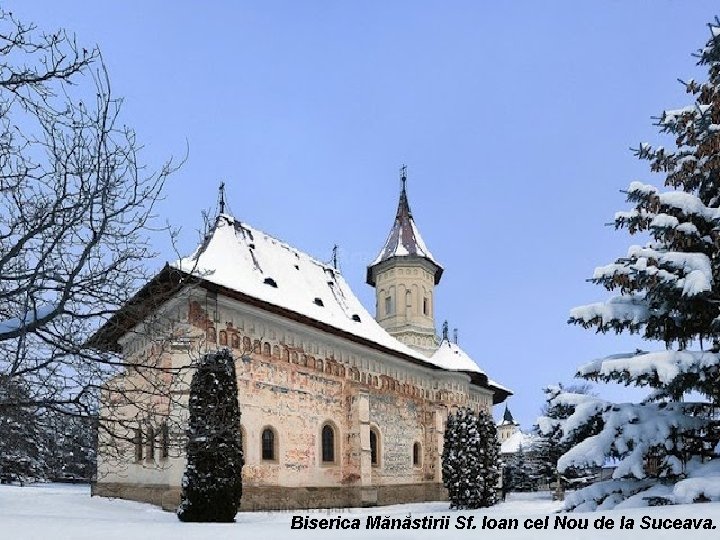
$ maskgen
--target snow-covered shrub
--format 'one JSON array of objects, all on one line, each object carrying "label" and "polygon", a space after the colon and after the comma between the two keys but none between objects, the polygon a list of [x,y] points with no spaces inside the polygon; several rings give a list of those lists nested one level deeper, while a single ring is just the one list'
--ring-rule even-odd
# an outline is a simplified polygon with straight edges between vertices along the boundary
[{"label": "snow-covered shrub", "polygon": [[241,471],[243,462],[237,383],[233,356],[227,349],[204,355],[192,378],[189,400],[189,424],[187,432],[187,466],[182,482],[181,503],[177,512],[179,520],[189,522],[233,522],[238,509],[242,492]]},{"label": "snow-covered shrub", "polygon": [[468,509],[487,507],[497,503],[497,486],[499,478],[499,448],[495,423],[491,416],[483,412],[476,414],[469,409],[460,409],[454,414],[450,414],[446,425],[442,461],[443,482],[448,491],[451,508]]}]

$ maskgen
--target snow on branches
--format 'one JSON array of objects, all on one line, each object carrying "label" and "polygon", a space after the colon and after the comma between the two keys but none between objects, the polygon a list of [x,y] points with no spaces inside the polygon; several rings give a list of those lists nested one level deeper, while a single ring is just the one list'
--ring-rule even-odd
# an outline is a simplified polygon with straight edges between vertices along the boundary
[{"label": "snow on branches", "polygon": [[[612,479],[577,492],[566,500],[567,510],[590,510],[610,508],[622,504],[663,504],[720,498],[720,467],[717,452],[720,430],[720,283],[720,24],[716,18],[709,41],[698,54],[699,64],[708,67],[708,81],[683,83],[695,102],[686,107],[664,112],[658,124],[661,133],[675,135],[676,149],[667,149],[644,143],[635,151],[638,157],[649,161],[651,171],[664,174],[668,192],[640,182],[632,182],[626,192],[627,200],[635,208],[615,214],[615,229],[626,228],[631,235],[644,232],[652,238],[646,246],[632,245],[625,256],[596,269],[590,281],[618,294],[601,303],[577,307],[570,312],[569,323],[604,331],[639,333],[646,339],[662,342],[667,350],[615,355],[582,365],[576,375],[589,380],[613,381],[651,389],[645,402],[615,404],[596,399],[573,404],[572,413],[560,421],[539,423],[541,429],[562,431],[561,442],[572,447],[558,460],[558,470],[603,465],[610,459],[616,465]],[[688,346],[698,343],[702,349],[709,343],[712,350],[689,351]],[[559,402],[566,398],[559,392],[553,399]]]},{"label": "snow on branches", "polygon": [[499,448],[495,423],[491,416],[483,412],[476,414],[469,409],[460,409],[454,414],[449,414],[446,426],[442,459],[443,482],[448,491],[451,508],[464,509],[473,509],[491,506],[497,502],[497,485],[499,478]]},{"label": "snow on branches", "polygon": [[242,491],[242,475],[243,457],[235,361],[228,349],[207,353],[200,362],[192,378],[189,400],[189,419],[187,433],[187,466],[182,482],[181,503],[177,511],[178,518],[184,522],[233,522],[239,507]]}]

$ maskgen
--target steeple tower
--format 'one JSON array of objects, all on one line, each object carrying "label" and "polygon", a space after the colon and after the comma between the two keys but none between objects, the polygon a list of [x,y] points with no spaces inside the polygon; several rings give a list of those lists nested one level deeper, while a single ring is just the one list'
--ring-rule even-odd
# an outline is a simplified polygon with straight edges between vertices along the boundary
[{"label": "steeple tower", "polygon": [[514,419],[506,403],[502,421],[497,424],[498,439],[501,443],[507,440],[519,431],[519,424]]},{"label": "steeple tower", "polygon": [[394,222],[386,241],[378,256],[367,268],[367,283],[376,288],[376,320],[389,333],[402,342],[428,356],[432,355],[436,349],[438,341],[435,333],[434,312],[434,286],[438,284],[442,275],[443,269],[435,260],[425,244],[414,221],[407,198],[407,170],[405,166],[400,169],[401,179],[401,188],[398,206]]}]

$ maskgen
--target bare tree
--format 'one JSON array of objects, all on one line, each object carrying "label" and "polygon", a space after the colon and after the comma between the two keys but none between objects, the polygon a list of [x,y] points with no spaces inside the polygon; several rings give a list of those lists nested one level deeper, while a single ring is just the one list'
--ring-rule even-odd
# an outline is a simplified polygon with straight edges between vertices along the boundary
[{"label": "bare tree", "polygon": [[[95,330],[119,311],[150,278],[146,263],[155,255],[149,242],[154,225],[154,209],[161,196],[166,179],[178,166],[171,158],[155,171],[147,170],[138,157],[141,149],[133,130],[121,122],[122,99],[113,96],[109,76],[99,50],[79,47],[74,37],[62,30],[48,34],[17,20],[11,13],[0,10],[0,384],[22,381],[23,399],[2,399],[12,393],[0,391],[0,414],[11,408],[49,410],[74,415],[97,415],[99,394],[118,373],[134,368],[134,375],[145,382],[133,385],[126,382],[122,403],[143,401],[137,396],[168,395],[174,369],[152,361],[130,365],[112,348],[87,349],[86,343]],[[127,428],[120,433],[127,438]]]}]

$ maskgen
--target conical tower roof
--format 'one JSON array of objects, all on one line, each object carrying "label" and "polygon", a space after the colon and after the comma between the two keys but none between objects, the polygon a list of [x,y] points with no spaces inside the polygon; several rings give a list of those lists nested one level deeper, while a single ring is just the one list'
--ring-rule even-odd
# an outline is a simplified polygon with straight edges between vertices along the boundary
[{"label": "conical tower roof", "polygon": [[439,283],[443,270],[442,266],[436,261],[424,242],[414,221],[408,200],[406,186],[406,177],[402,175],[402,185],[395,220],[383,247],[374,261],[367,268],[367,281],[369,285],[375,286],[373,268],[383,262],[395,257],[420,257],[430,262],[435,266],[434,279],[435,284]]},{"label": "conical tower roof", "polygon": [[507,405],[506,405],[504,413],[503,418],[499,425],[515,425],[517,424],[514,419]]}]

